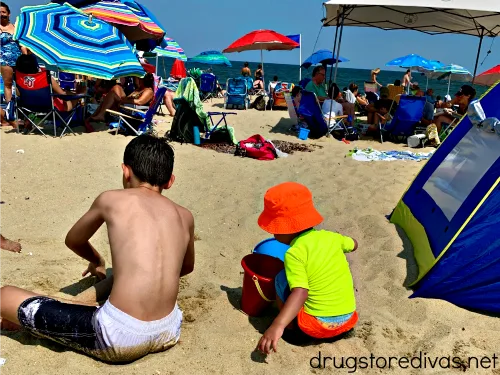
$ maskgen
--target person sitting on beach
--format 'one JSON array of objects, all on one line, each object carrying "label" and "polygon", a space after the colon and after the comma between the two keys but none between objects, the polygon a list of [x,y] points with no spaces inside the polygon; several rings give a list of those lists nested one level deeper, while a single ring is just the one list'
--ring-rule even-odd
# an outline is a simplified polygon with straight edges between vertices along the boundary
[{"label": "person sitting on beach", "polygon": [[260,90],[264,89],[263,78],[264,74],[262,66],[262,64],[259,64],[257,69],[255,72],[255,76],[254,80],[253,85],[254,90]]},{"label": "person sitting on beach", "polygon": [[279,339],[287,332],[296,338],[305,335],[319,339],[336,337],[351,330],[356,324],[358,319],[352,276],[344,253],[355,251],[358,246],[356,240],[334,232],[313,229],[324,220],[314,206],[312,195],[308,188],[295,182],[285,182],[269,189],[264,196],[264,209],[257,220],[260,228],[273,235],[276,240],[290,246],[284,257],[284,269],[275,277],[276,299],[280,312],[260,339],[257,348],[263,353],[268,354],[272,351],[276,352]]},{"label": "person sitting on beach", "polygon": [[383,87],[383,85],[377,81],[377,77],[381,70],[380,68],[377,68],[371,71],[371,82],[376,84],[380,87]]},{"label": "person sitting on beach", "polygon": [[154,78],[151,73],[147,73],[144,78],[134,77],[134,82],[135,90],[130,95],[126,96],[123,87],[120,85],[114,85],[110,91],[92,116],[85,121],[86,127],[88,131],[93,131],[93,128],[90,124],[90,122],[105,122],[106,109],[119,111],[121,105],[128,104],[143,106],[149,105],[154,96],[153,88],[154,86]]},{"label": "person sitting on beach", "polygon": [[244,66],[241,71],[241,75],[244,77],[251,77],[251,71],[249,67],[249,63],[245,61]]},{"label": "person sitting on beach", "polygon": [[468,85],[463,85],[452,100],[447,102],[442,105],[442,109],[443,107],[445,111],[438,115],[434,118],[434,122],[437,127],[438,133],[440,133],[443,126],[443,124],[448,124],[452,123],[454,119],[452,107],[457,106],[456,114],[462,116],[467,112],[469,104],[473,101],[476,95],[476,90],[472,86]]},{"label": "person sitting on beach", "polygon": [[369,131],[377,131],[380,129],[378,127],[379,123],[385,124],[390,118],[391,113],[390,112],[392,107],[392,114],[395,110],[395,106],[393,100],[388,98],[389,94],[389,89],[386,87],[382,87],[380,91],[381,98],[374,103],[366,106],[367,114],[367,120],[368,124],[373,125],[368,128]]},{"label": "person sitting on beach", "polygon": [[313,69],[312,76],[312,80],[306,85],[305,90],[315,93],[320,103],[323,103],[324,100],[328,98],[326,91],[324,82],[326,73],[324,66],[317,66]]},{"label": "person sitting on beach", "polygon": [[273,95],[275,88],[279,81],[278,78],[278,76],[274,76],[273,79],[274,80],[269,83],[269,91],[271,96]]},{"label": "person sitting on beach", "polygon": [[356,102],[356,95],[357,95],[359,91],[358,87],[359,86],[354,83],[350,83],[349,86],[345,92],[345,99],[348,103],[355,104]]},{"label": "person sitting on beach", "polygon": [[435,105],[436,101],[436,99],[434,97],[434,92],[432,88],[428,88],[426,91],[425,95],[427,102],[432,103],[430,104]]},{"label": "person sitting on beach", "polygon": [[[434,105],[426,100],[423,111],[423,115],[420,121],[420,124],[426,126],[431,125],[434,119]],[[420,90],[414,95],[421,97],[423,97],[427,95],[421,90]]]},{"label": "person sitting on beach", "polygon": [[299,85],[295,85],[297,86],[294,86],[291,92],[291,98],[292,96],[293,103],[296,113],[298,113],[298,109],[299,107],[302,94],[302,87],[299,86]]},{"label": "person sitting on beach", "polygon": [[[124,189],[107,191],[99,195],[90,208],[67,234],[65,243],[77,255],[90,262],[83,276],[89,274],[103,280],[69,301],[48,297],[12,286],[2,286],[0,294],[0,312],[2,329],[24,328],[35,335],[44,337],[107,362],[130,362],[151,353],[164,351],[177,343],[181,334],[182,313],[177,304],[180,278],[194,270],[194,219],[189,211],[162,195],[162,190],[170,188],[176,179],[173,174],[174,152],[165,139],[147,135],[135,137],[126,147],[122,167]],[[106,278],[105,260],[90,243],[90,239],[103,223],[106,223],[113,263],[113,275]],[[99,308],[96,302],[106,300]]]},{"label": "person sitting on beach", "polygon": [[22,249],[21,243],[13,241],[6,238],[2,235],[0,233],[0,247],[1,249],[13,252],[20,253]]},{"label": "person sitting on beach", "polygon": [[326,122],[334,125],[337,121],[336,117],[343,115],[343,107],[337,100],[341,99],[341,95],[339,87],[334,83],[329,87],[328,97],[329,98],[325,99],[322,105],[322,112]]},{"label": "person sitting on beach", "polygon": [[[335,101],[341,105],[343,114],[349,116],[343,121],[350,126],[355,118],[355,104],[350,102],[344,98],[342,94],[339,89],[339,94],[335,96]],[[331,98],[331,94],[335,95],[332,90],[332,86],[337,86],[334,82],[329,89],[329,97]],[[351,84],[349,87],[356,91],[357,91],[357,87],[355,84]],[[345,90],[347,98],[348,94],[346,93],[350,93],[354,96],[350,90]]]},{"label": "person sitting on beach", "polygon": [[398,79],[395,80],[393,85],[397,87],[401,87],[401,81]]}]

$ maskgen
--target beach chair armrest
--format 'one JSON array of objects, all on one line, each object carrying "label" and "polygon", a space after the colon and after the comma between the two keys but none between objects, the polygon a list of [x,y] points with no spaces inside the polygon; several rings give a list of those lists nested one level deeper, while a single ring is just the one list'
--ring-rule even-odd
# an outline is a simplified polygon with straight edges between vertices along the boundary
[{"label": "beach chair armrest", "polygon": [[105,111],[113,115],[130,119],[135,120],[144,120],[139,118],[138,118],[124,114],[124,113],[108,109]]},{"label": "beach chair armrest", "polygon": [[207,112],[208,115],[227,115],[232,114],[237,115],[237,113],[233,112]]},{"label": "beach chair armrest", "polygon": [[121,106],[121,108],[135,112],[139,112],[143,114],[146,114],[146,112],[140,109],[132,108],[134,107]]},{"label": "beach chair armrest", "polygon": [[341,116],[337,116],[333,118],[337,120],[341,119],[345,119],[349,117],[348,115],[343,115]]}]

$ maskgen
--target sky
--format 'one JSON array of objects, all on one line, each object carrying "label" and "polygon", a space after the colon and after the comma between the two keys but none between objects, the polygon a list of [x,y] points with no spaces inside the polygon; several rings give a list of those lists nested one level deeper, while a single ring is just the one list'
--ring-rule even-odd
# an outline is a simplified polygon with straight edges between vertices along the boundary
[{"label": "sky", "polygon": [[[176,40],[190,58],[205,50],[222,50],[247,33],[257,29],[271,29],[286,35],[291,34],[302,34],[302,62],[316,49],[333,49],[335,27],[321,28],[321,20],[324,16],[323,1],[319,0],[254,0],[247,2],[234,0],[138,0],[154,13],[166,30],[168,36]],[[387,62],[398,57],[413,53],[448,64],[452,63],[461,65],[473,72],[479,40],[477,37],[458,35],[439,35],[433,36],[413,31],[386,31],[370,28],[344,27],[340,56],[350,59],[340,67],[373,69],[379,67],[383,70],[401,70],[396,67],[384,67]],[[299,49],[291,51],[264,51],[264,62],[295,64],[299,65],[300,58]],[[500,63],[500,41],[493,43],[492,52],[482,66],[478,65],[478,74]],[[260,51],[226,54],[229,60],[255,62],[260,61]],[[45,3],[39,0],[17,0],[13,2],[7,0],[12,12],[12,22],[22,6]],[[485,37],[479,61],[480,65],[492,43],[492,39]]]}]

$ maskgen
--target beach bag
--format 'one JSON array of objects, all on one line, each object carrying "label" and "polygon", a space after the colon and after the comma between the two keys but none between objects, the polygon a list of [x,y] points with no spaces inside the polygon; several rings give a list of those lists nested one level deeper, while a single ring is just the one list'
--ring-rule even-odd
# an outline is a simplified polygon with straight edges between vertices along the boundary
[{"label": "beach bag", "polygon": [[258,95],[252,104],[252,108],[254,108],[260,111],[264,111],[266,106],[264,95]]},{"label": "beach bag", "polygon": [[262,136],[257,134],[245,140],[240,141],[237,146],[236,155],[244,156],[252,158],[259,160],[273,160],[277,157],[275,147],[271,143],[265,140]]},{"label": "beach bag", "polygon": [[178,105],[172,124],[171,129],[164,136],[171,141],[183,143],[194,143],[194,134],[193,129],[196,125],[202,133],[205,129],[196,112],[191,107],[187,101],[181,99],[179,107]]}]

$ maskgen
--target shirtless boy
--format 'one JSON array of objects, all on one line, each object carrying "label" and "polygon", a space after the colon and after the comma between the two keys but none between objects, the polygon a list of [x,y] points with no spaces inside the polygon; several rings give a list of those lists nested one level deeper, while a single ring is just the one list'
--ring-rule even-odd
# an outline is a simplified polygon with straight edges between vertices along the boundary
[{"label": "shirtless boy", "polygon": [[[103,280],[96,284],[91,291],[95,298],[94,303],[76,302],[64,302],[11,286],[1,287],[1,310],[2,326],[20,325],[34,334],[45,337],[108,362],[125,362],[137,359],[149,353],[163,351],[176,344],[180,336],[182,313],[177,304],[179,278],[192,272],[194,268],[194,221],[191,212],[161,195],[162,190],[171,188],[175,178],[172,174],[174,159],[173,150],[164,139],[144,135],[135,138],[126,147],[122,166],[124,190],[107,191],[98,196],[90,208],[67,234],[66,245],[76,254],[90,262],[85,274],[89,273]],[[104,259],[90,243],[90,239],[104,222],[107,227],[113,265],[113,276],[106,279]],[[111,288],[109,298],[101,307],[97,307],[96,300],[104,299]]]}]

